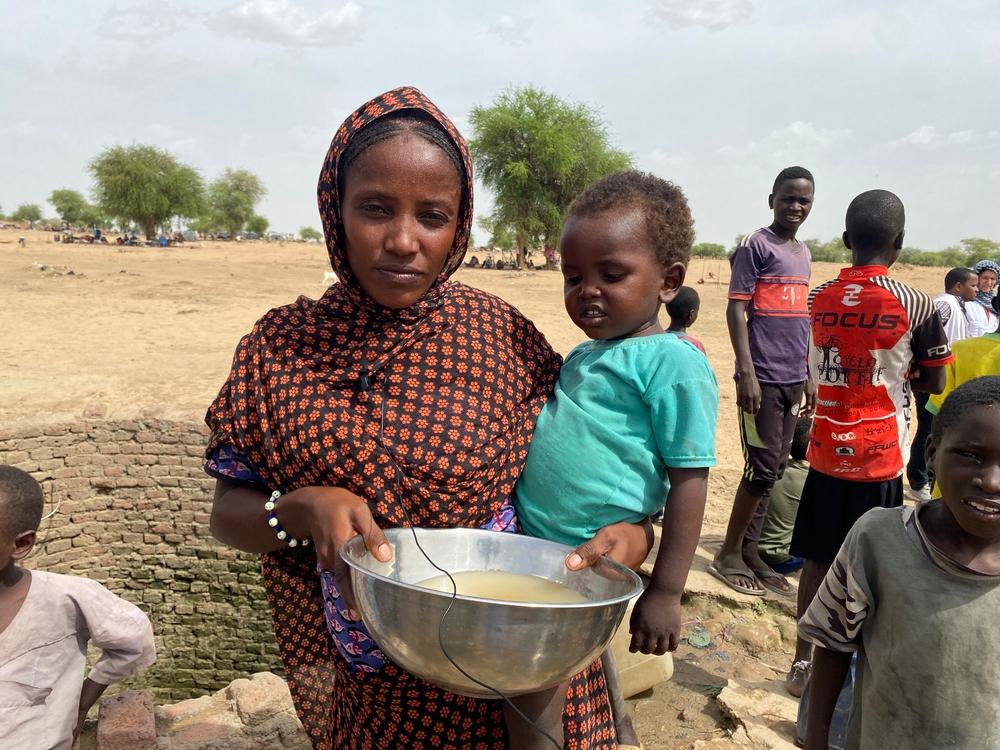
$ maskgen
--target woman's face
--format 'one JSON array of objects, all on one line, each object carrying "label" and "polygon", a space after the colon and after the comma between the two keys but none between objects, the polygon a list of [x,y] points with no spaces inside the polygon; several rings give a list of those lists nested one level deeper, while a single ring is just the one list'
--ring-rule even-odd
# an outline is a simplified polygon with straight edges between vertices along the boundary
[{"label": "woman's face", "polygon": [[359,283],[374,300],[385,307],[400,309],[416,303],[429,289],[444,267],[457,231],[461,197],[461,182],[454,165],[441,149],[412,133],[404,132],[369,148],[356,159],[345,176],[341,209],[345,234],[347,262]]},{"label": "woman's face", "polygon": [[982,292],[992,292],[997,283],[997,274],[993,271],[989,269],[985,269],[979,273],[978,282],[978,290]]}]

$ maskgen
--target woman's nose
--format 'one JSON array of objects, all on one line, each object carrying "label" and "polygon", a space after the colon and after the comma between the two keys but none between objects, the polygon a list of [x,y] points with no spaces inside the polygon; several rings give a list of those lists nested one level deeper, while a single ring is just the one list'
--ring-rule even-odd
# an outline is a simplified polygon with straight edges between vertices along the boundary
[{"label": "woman's nose", "polygon": [[399,217],[389,228],[384,244],[386,250],[398,255],[407,255],[415,253],[419,248],[414,222],[404,217]]}]

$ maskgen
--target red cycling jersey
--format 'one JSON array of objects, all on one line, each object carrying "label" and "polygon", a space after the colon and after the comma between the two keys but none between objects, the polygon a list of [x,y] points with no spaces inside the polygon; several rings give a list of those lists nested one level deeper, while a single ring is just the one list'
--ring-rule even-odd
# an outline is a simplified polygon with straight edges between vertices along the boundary
[{"label": "red cycling jersey", "polygon": [[929,296],[889,277],[885,266],[859,266],[843,269],[837,278],[814,289],[810,296],[811,341],[809,351],[809,371],[817,387],[817,405],[807,457],[812,467],[827,475],[855,481],[884,481],[900,476],[909,456],[908,422],[911,393],[908,376],[915,363],[923,367],[942,367],[954,359],[939,316]]}]

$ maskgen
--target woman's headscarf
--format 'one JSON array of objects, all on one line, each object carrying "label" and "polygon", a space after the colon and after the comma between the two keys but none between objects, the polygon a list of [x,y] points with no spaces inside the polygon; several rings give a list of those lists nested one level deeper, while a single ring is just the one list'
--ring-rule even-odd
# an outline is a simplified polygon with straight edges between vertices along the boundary
[{"label": "woman's headscarf", "polygon": [[[267,313],[239,343],[230,375],[205,418],[212,432],[208,454],[227,445],[248,459],[269,487],[284,492],[311,485],[344,487],[366,500],[379,526],[404,526],[403,502],[416,525],[481,527],[510,495],[523,466],[536,417],[553,387],[561,361],[533,325],[502,300],[447,279],[461,265],[472,219],[472,171],[466,144],[451,122],[416,88],[399,88],[370,101],[348,117],[333,139],[319,179],[319,203],[331,262],[340,279],[320,300],[302,299]],[[463,156],[465,189],[455,242],[441,274],[424,297],[411,307],[397,311],[379,306],[361,288],[347,265],[336,185],[340,159],[354,135],[375,119],[403,109],[420,110],[444,130]],[[329,708],[332,698],[331,647],[326,630],[312,548],[263,555],[262,566],[275,619],[275,629],[299,714],[317,748],[329,747]]]},{"label": "woman's headscarf", "polygon": [[[988,259],[984,259],[976,263],[974,267],[975,273],[981,274],[983,270],[989,270],[994,272],[1000,283],[1000,264]],[[988,309],[992,311],[992,300],[997,294],[997,289],[995,286],[992,291],[986,292],[977,290],[976,298],[978,302]]]}]

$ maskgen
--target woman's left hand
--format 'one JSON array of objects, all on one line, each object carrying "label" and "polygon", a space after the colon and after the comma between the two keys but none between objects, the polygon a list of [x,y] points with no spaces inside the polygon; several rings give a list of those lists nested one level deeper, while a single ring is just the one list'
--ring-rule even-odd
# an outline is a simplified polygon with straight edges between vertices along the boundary
[{"label": "woman's left hand", "polygon": [[651,521],[647,518],[644,522],[634,524],[627,522],[615,523],[600,529],[592,539],[579,547],[566,558],[566,565],[571,570],[578,570],[592,566],[600,559],[605,556],[632,569],[637,569],[645,560],[652,548],[654,539]]}]

